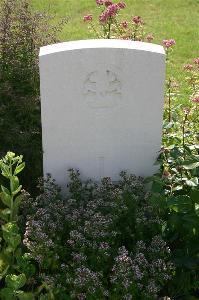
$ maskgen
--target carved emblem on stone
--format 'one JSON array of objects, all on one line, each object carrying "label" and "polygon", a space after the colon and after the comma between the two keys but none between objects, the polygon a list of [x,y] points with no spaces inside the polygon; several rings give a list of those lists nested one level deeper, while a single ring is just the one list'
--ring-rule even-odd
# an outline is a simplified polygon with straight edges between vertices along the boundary
[{"label": "carved emblem on stone", "polygon": [[118,105],[121,99],[121,88],[122,90],[121,82],[117,73],[109,68],[108,68],[104,70],[96,70],[88,74],[84,83],[84,94],[86,101],[91,108],[109,108],[114,107]]}]

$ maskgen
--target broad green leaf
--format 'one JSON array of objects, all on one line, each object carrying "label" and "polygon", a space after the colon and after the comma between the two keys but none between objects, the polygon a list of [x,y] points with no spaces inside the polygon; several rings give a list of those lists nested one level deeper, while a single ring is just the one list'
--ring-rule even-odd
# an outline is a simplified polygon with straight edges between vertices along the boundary
[{"label": "broad green leaf", "polygon": [[199,190],[192,190],[190,194],[191,199],[195,202],[198,203],[199,203]]},{"label": "broad green leaf", "polygon": [[0,211],[0,218],[7,222],[8,222],[11,210],[10,212],[10,209],[6,208],[6,209]]},{"label": "broad green leaf", "polygon": [[190,164],[183,164],[183,168],[187,170],[191,170],[196,168],[199,167],[199,162],[194,162]]},{"label": "broad green leaf", "polygon": [[2,163],[1,166],[2,175],[7,178],[11,177],[10,176],[10,170],[8,166],[6,164]]},{"label": "broad green leaf", "polygon": [[172,122],[166,122],[164,125],[164,129],[169,129],[173,127],[174,123]]},{"label": "broad green leaf", "polygon": [[43,294],[39,296],[39,300],[49,300],[49,298],[47,294],[43,295]]},{"label": "broad green leaf", "polygon": [[3,288],[0,292],[0,299],[3,300],[16,300],[16,298],[13,293],[13,290],[9,288]]},{"label": "broad green leaf", "polygon": [[1,252],[0,257],[0,280],[5,276],[9,267],[9,265],[3,254]]},{"label": "broad green leaf", "polygon": [[35,265],[31,264],[29,255],[26,253],[23,255],[17,255],[17,264],[20,268],[21,272],[23,272],[27,277],[28,278],[34,275],[36,271]]},{"label": "broad green leaf", "polygon": [[16,197],[13,204],[14,209],[19,208],[19,206],[22,200],[22,196],[20,195]]},{"label": "broad green leaf", "polygon": [[195,211],[197,216],[199,217],[199,204],[195,203]]},{"label": "broad green leaf", "polygon": [[13,248],[14,251],[21,242],[21,237],[19,233],[18,235],[18,226],[14,223],[10,222],[3,225],[2,224],[3,237],[4,239],[7,243],[9,247]]},{"label": "broad green leaf", "polygon": [[12,260],[11,251],[12,251],[9,247],[5,247],[5,249],[4,247],[0,253],[0,259],[1,259],[5,262],[6,262],[7,265],[11,265],[12,264]]},{"label": "broad green leaf", "polygon": [[14,196],[20,192],[22,188],[22,185],[21,185],[17,188],[19,189],[17,189],[12,193]]},{"label": "broad green leaf", "polygon": [[34,300],[35,298],[33,293],[28,293],[21,291],[19,291],[16,293],[19,300]]},{"label": "broad green leaf", "polygon": [[163,186],[164,184],[162,180],[157,180],[153,182],[152,186],[151,190],[152,188],[152,192],[157,193],[162,191],[163,190]]},{"label": "broad green leaf", "polygon": [[2,201],[4,204],[5,205],[10,208],[11,208],[12,198],[11,196],[4,192],[1,192],[0,195],[0,197]]},{"label": "broad green leaf", "polygon": [[191,179],[186,181],[186,184],[191,187],[197,187],[198,185],[198,178],[196,177],[192,178]]},{"label": "broad green leaf", "polygon": [[24,168],[25,166],[25,162],[22,163],[16,167],[15,172],[14,170],[14,175],[16,175],[21,172]]},{"label": "broad green leaf", "polygon": [[189,196],[184,195],[180,195],[175,197],[174,196],[167,199],[167,203],[168,207],[176,212],[186,212],[191,210],[192,208],[192,202]]},{"label": "broad green leaf", "polygon": [[2,185],[1,184],[1,188],[2,192],[8,195],[10,195],[10,191],[5,187]]},{"label": "broad green leaf", "polygon": [[26,277],[25,274],[21,274],[19,275],[7,275],[5,279],[6,285],[10,288],[14,290],[18,290],[25,285],[26,281]]},{"label": "broad green leaf", "polygon": [[19,185],[19,180],[17,176],[12,176],[10,179],[10,186],[12,193],[16,191],[18,189]]},{"label": "broad green leaf", "polygon": [[178,191],[183,189],[183,186],[179,185],[178,185],[172,189],[174,190],[172,191]]},{"label": "broad green leaf", "polygon": [[22,200],[22,196],[20,195],[16,197],[13,204],[13,216],[15,220],[17,220],[17,216],[19,207]]}]

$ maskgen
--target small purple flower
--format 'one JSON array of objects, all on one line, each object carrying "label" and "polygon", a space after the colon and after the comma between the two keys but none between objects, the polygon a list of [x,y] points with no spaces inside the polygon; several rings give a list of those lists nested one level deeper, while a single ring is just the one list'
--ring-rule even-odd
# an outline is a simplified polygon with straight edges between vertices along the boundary
[{"label": "small purple flower", "polygon": [[117,4],[120,9],[124,9],[126,6],[127,5],[123,2],[120,2]]},{"label": "small purple flower", "polygon": [[91,14],[89,15],[85,15],[83,18],[84,22],[89,22],[93,20],[93,18]]},{"label": "small purple flower", "polygon": [[104,0],[96,0],[96,4],[99,6],[104,4]]}]

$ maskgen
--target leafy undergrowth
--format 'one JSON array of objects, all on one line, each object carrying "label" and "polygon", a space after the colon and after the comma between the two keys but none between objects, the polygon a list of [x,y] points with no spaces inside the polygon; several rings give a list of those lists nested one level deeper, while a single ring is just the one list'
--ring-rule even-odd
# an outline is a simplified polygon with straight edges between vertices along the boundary
[{"label": "leafy undergrowth", "polygon": [[[179,184],[178,178],[164,172],[147,179],[138,178],[123,171],[120,175],[121,179],[117,183],[112,183],[110,178],[103,178],[100,184],[89,181],[85,182],[81,181],[79,172],[73,169],[69,170],[70,179],[68,197],[64,199],[53,180],[48,176],[46,180],[41,180],[39,185],[40,193],[35,199],[22,189],[18,176],[25,166],[21,156],[17,157],[14,153],[10,152],[0,161],[1,173],[10,185],[1,186],[2,209],[0,213],[1,223],[0,280],[1,288],[1,300],[18,299],[130,299],[150,300],[169,295],[173,299],[193,299],[197,292],[198,286],[199,190],[194,178],[198,178],[199,160],[181,164],[183,176]],[[165,161],[164,156],[160,161],[163,168]],[[167,161],[172,159],[173,148]]]}]

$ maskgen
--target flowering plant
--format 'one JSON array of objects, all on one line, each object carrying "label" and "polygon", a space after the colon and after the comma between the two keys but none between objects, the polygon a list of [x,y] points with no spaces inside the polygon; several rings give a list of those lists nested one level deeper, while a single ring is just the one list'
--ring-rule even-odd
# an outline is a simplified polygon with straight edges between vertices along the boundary
[{"label": "flowering plant", "polygon": [[59,192],[49,177],[45,183],[45,191],[33,202],[28,196],[23,205],[23,211],[28,214],[24,242],[32,259],[37,261],[40,276],[38,280],[44,282],[55,296],[62,300],[62,295],[66,294],[72,299],[134,299],[155,299],[157,295],[166,292],[162,289],[165,283],[172,278],[174,269],[170,259],[170,250],[161,236],[162,220],[154,212],[148,201],[148,194],[144,192],[142,179],[122,172],[121,179],[117,184],[113,184],[110,178],[104,178],[99,186],[91,181],[85,183],[81,181],[79,172],[71,169],[70,174],[71,181],[69,185],[70,197],[66,200],[61,200]]},{"label": "flowering plant", "polygon": [[96,4],[100,12],[98,19],[98,27],[94,22],[92,14],[85,15],[83,18],[84,22],[88,24],[91,31],[99,38],[108,38],[106,39],[115,38],[128,39],[136,41],[142,41],[147,40],[145,41],[151,42],[154,38],[152,34],[145,34],[144,29],[144,23],[143,19],[139,16],[133,16],[131,21],[123,20],[119,17],[126,6],[125,2],[121,2],[115,3],[113,1],[105,0],[96,0]]},{"label": "flowering plant", "polygon": [[198,289],[198,247],[196,246],[199,236],[199,208],[198,204],[199,194],[199,140],[198,135],[199,129],[198,124],[198,99],[199,77],[198,58],[195,58],[192,64],[187,64],[183,67],[187,84],[186,95],[186,104],[181,103],[181,99],[183,94],[180,90],[180,85],[172,77],[168,80],[166,97],[164,122],[163,127],[163,146],[160,153],[159,162],[161,167],[160,172],[153,177],[151,202],[154,208],[159,212],[159,216],[165,220],[164,235],[172,250],[173,261],[176,266],[176,274],[170,287],[170,293],[174,295],[182,295],[190,292],[195,293],[194,291]]},{"label": "flowering plant", "polygon": [[1,245],[0,256],[0,282],[1,286],[3,280],[5,282],[0,292],[0,296],[2,300],[13,299],[32,299],[33,295],[32,293],[27,293],[21,289],[28,284],[28,277],[34,274],[35,268],[30,262],[29,258],[26,254],[22,252],[22,247],[20,231],[19,227],[17,223],[18,219],[18,212],[20,204],[22,200],[21,189],[22,187],[19,183],[18,174],[25,168],[25,164],[22,160],[22,156],[15,156],[13,152],[8,152],[6,156],[0,161],[0,167],[1,173],[5,179],[9,180],[9,189],[1,184],[1,190],[0,197],[4,208],[0,210],[1,225],[0,238]]}]

